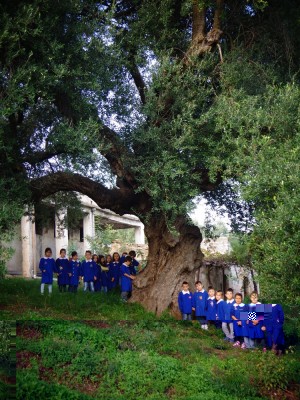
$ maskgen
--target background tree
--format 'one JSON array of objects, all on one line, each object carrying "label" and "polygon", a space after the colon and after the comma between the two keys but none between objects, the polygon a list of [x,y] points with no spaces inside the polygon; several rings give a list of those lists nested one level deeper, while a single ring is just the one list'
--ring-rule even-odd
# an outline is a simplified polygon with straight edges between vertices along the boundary
[{"label": "background tree", "polygon": [[[291,82],[297,66],[293,49],[299,39],[293,39],[297,23],[293,8],[298,7],[293,0],[284,3],[274,0],[262,11],[263,1],[218,0],[214,1],[92,1],[35,1],[29,4],[24,1],[2,2],[0,67],[1,73],[1,176],[9,192],[8,179],[23,183],[19,200],[36,202],[59,191],[77,191],[89,196],[101,207],[110,209],[120,214],[133,213],[143,220],[149,245],[148,267],[138,276],[133,298],[159,314],[167,307],[176,308],[177,292],[183,280],[193,278],[194,270],[200,266],[202,257],[200,250],[201,235],[199,229],[191,225],[186,217],[192,198],[200,193],[210,193],[226,178],[244,181],[243,174],[249,170],[249,159],[241,153],[240,170],[236,166],[234,155],[241,139],[252,143],[251,119],[247,116],[252,111],[259,114],[265,96],[284,82]],[[257,131],[262,139],[268,126],[262,125]]]}]

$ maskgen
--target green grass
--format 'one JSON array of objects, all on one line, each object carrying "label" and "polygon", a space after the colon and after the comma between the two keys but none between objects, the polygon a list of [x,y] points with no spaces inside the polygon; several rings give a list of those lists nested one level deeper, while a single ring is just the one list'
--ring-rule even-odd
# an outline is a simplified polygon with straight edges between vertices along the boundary
[{"label": "green grass", "polygon": [[77,294],[69,293],[59,293],[56,281],[53,285],[53,293],[49,297],[46,286],[44,297],[40,293],[40,280],[31,280],[20,278],[11,278],[0,281],[0,320],[36,320],[55,319],[80,320],[84,319],[99,320],[126,320],[155,319],[154,314],[147,312],[140,304],[123,304],[120,300],[120,293],[117,291],[106,294],[102,293],[83,293],[81,285]]},{"label": "green grass", "polygon": [[15,398],[16,364],[16,325],[15,321],[0,321],[0,399],[6,399]]},{"label": "green grass", "polygon": [[30,399],[37,398],[60,399],[66,398],[77,399],[134,400],[145,399],[160,400],[173,399],[198,400],[202,398],[208,400],[240,400],[255,400],[271,398],[272,393],[277,398],[284,399],[291,387],[296,397],[299,386],[292,386],[299,379],[300,373],[299,351],[279,358],[272,353],[253,352],[243,351],[223,342],[220,332],[215,330],[208,332],[202,331],[196,324],[147,320],[143,321],[98,322],[92,321],[19,321],[17,343],[18,360],[17,379],[17,399]]}]

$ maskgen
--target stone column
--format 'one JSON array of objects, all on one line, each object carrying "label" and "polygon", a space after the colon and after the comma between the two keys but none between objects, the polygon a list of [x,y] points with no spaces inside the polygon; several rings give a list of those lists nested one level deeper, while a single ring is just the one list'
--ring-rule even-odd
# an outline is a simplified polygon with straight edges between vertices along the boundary
[{"label": "stone column", "polygon": [[145,244],[145,243],[144,226],[142,225],[138,227],[135,227],[135,243],[138,244]]},{"label": "stone column", "polygon": [[66,210],[62,210],[55,214],[55,254],[52,255],[55,260],[59,255],[60,249],[64,248],[65,249],[67,250],[68,246],[68,230],[62,222],[66,215]]},{"label": "stone column", "polygon": [[33,273],[33,268],[32,261],[33,257],[32,238],[32,224],[31,215],[27,207],[25,214],[21,217],[21,231],[22,253],[22,275],[25,277],[31,277]]},{"label": "stone column", "polygon": [[88,238],[90,238],[94,237],[94,214],[92,211],[92,209],[87,209],[84,214],[83,223],[83,227],[84,245],[84,249],[86,250],[90,249],[92,251],[94,250],[90,248],[91,246],[89,240],[88,242]]}]

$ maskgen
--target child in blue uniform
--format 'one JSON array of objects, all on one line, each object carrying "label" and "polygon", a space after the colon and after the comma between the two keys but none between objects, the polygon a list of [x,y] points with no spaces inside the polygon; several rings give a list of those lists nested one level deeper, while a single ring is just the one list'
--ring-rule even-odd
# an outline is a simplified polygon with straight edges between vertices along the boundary
[{"label": "child in blue uniform", "polygon": [[67,257],[66,256],[66,250],[61,248],[60,252],[60,256],[56,261],[56,266],[58,273],[58,281],[59,291],[62,292],[66,292],[67,288],[67,285],[69,285],[69,261]]},{"label": "child in blue uniform", "polygon": [[96,266],[96,272],[95,277],[96,275],[96,279],[94,282],[94,288],[95,292],[100,292],[101,290],[101,268],[99,262],[99,258],[97,254],[93,254],[92,256],[92,260],[93,260]]},{"label": "child in blue uniform", "polygon": [[225,335],[224,341],[225,340],[234,343],[234,331],[233,324],[231,316],[231,309],[233,305],[235,302],[233,296],[233,290],[230,288],[228,288],[225,295],[227,300],[226,299],[225,306],[225,319],[223,323],[222,321],[222,330]]},{"label": "child in blue uniform", "polygon": [[216,327],[218,328],[222,328],[222,323],[224,322],[225,318],[225,303],[223,297],[223,292],[219,290],[216,293],[216,309],[217,307],[216,314]]},{"label": "child in blue uniform", "polygon": [[264,337],[264,333],[262,329],[262,322],[257,319],[249,319],[251,316],[250,312],[251,313],[255,313],[257,304],[261,304],[258,300],[258,294],[255,290],[250,294],[250,298],[251,302],[248,306],[248,321],[246,321],[247,331],[247,335],[245,338],[245,344],[247,349],[254,349],[261,341]]},{"label": "child in blue uniform", "polygon": [[110,289],[114,289],[118,284],[119,283],[120,269],[121,264],[120,263],[120,256],[118,252],[114,252],[113,255],[112,260],[109,265],[109,283]]},{"label": "child in blue uniform", "polygon": [[179,293],[178,298],[178,303],[179,309],[182,315],[182,320],[191,320],[192,318],[192,294],[189,290],[189,286],[188,282],[184,281],[182,284],[182,291]]},{"label": "child in blue uniform", "polygon": [[208,328],[206,318],[206,304],[208,296],[208,294],[204,289],[201,281],[197,281],[195,284],[196,290],[193,295],[192,302],[192,308],[195,312],[196,319],[198,320],[201,327],[203,329],[207,330]]},{"label": "child in blue uniform", "polygon": [[108,267],[104,256],[103,255],[99,255],[98,257],[99,263],[101,270],[101,291],[107,293],[108,289],[109,279],[109,267]]},{"label": "child in blue uniform", "polygon": [[247,332],[246,321],[240,319],[240,313],[243,312],[247,312],[248,310],[248,305],[242,303],[242,294],[240,293],[236,293],[235,297],[235,301],[232,306],[231,309],[231,316],[233,320],[234,333],[235,339],[235,343],[232,345],[235,347],[240,347],[245,350],[246,346],[244,342],[244,337],[248,336],[247,335]]},{"label": "child in blue uniform", "polygon": [[272,311],[269,319],[264,319],[262,328],[261,329],[266,332],[267,346],[272,349],[273,352],[278,355],[281,355],[284,348],[284,335],[283,331],[284,317],[284,313],[282,308],[280,304],[272,304]]},{"label": "child in blue uniform", "polygon": [[81,275],[84,279],[84,289],[85,293],[88,289],[92,292],[94,292],[94,282],[96,279],[97,267],[96,263],[92,260],[92,254],[90,250],[85,251],[85,258],[86,258],[84,262],[82,262],[81,269]]},{"label": "child in blue uniform", "polygon": [[52,252],[51,248],[46,248],[45,251],[45,257],[42,257],[39,264],[39,269],[40,269],[42,273],[41,286],[41,292],[42,296],[44,293],[44,289],[46,283],[48,286],[48,290],[49,296],[52,292],[53,277],[53,273],[57,272],[55,261],[52,257]]},{"label": "child in blue uniform", "polygon": [[213,287],[209,285],[208,290],[208,296],[206,306],[206,316],[207,320],[210,325],[215,325],[217,310],[215,295],[215,291]]},{"label": "child in blue uniform", "polygon": [[69,274],[69,292],[71,292],[76,293],[78,288],[79,280],[81,269],[81,264],[78,260],[78,255],[76,251],[71,252],[71,259],[69,262]]},{"label": "child in blue uniform", "polygon": [[136,275],[139,270],[139,262],[135,259],[136,255],[136,252],[133,250],[132,249],[129,253],[129,255],[132,259],[132,261],[130,267],[131,271],[133,275]]},{"label": "child in blue uniform", "polygon": [[136,278],[135,275],[131,274],[130,266],[132,259],[130,256],[126,256],[123,263],[121,267],[121,299],[123,302],[127,302],[131,292],[132,292],[132,281]]}]

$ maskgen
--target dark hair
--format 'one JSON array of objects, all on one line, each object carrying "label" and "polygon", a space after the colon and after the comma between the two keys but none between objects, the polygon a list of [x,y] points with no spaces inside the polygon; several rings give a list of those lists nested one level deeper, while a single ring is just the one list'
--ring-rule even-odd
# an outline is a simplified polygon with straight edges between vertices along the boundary
[{"label": "dark hair", "polygon": [[214,287],[212,286],[208,286],[207,291],[211,290],[212,288],[214,291]]},{"label": "dark hair", "polygon": [[217,293],[221,293],[223,296],[223,291],[219,290],[217,290]]},{"label": "dark hair", "polygon": [[202,282],[198,280],[198,281],[195,282],[195,285],[200,284],[202,285]]},{"label": "dark hair", "polygon": [[229,288],[225,291],[228,292],[232,292],[233,294],[233,289],[231,288]]},{"label": "dark hair", "polygon": [[186,285],[190,284],[186,281],[182,282],[182,285]]},{"label": "dark hair", "polygon": [[[98,254],[98,263],[103,266],[106,266],[105,256],[100,254],[99,256]],[[105,260],[102,260],[103,259]]]},{"label": "dark hair", "polygon": [[98,263],[98,255],[97,254],[93,254],[92,257],[93,261],[95,256],[96,258],[97,256],[97,260],[96,263]]},{"label": "dark hair", "polygon": [[85,253],[87,253],[92,254],[91,250],[86,250]]},{"label": "dark hair", "polygon": [[48,247],[45,249],[45,253],[49,251],[52,253],[52,251],[50,247]]},{"label": "dark hair", "polygon": [[75,251],[74,250],[71,254],[72,258],[73,257],[77,255],[79,254]]},{"label": "dark hair", "polygon": [[66,252],[66,251],[67,250],[63,248],[60,250],[60,255],[63,251]]},{"label": "dark hair", "polygon": [[124,262],[130,262],[131,264],[132,260],[131,256],[126,256],[124,260]]},{"label": "dark hair", "polygon": [[120,261],[120,254],[118,252],[114,252],[112,256],[112,260],[114,261],[115,260],[114,255],[117,254],[119,258]]},{"label": "dark hair", "polygon": [[129,255],[133,257],[137,256],[136,255],[136,252],[134,250],[130,250],[132,251],[129,251]]},{"label": "dark hair", "polygon": [[253,290],[250,294],[250,298],[253,294],[254,295],[258,297],[258,292],[254,290],[254,292]]},{"label": "dark hair", "polygon": [[242,294],[241,293],[237,293],[236,292],[235,297],[239,297],[243,298]]}]

